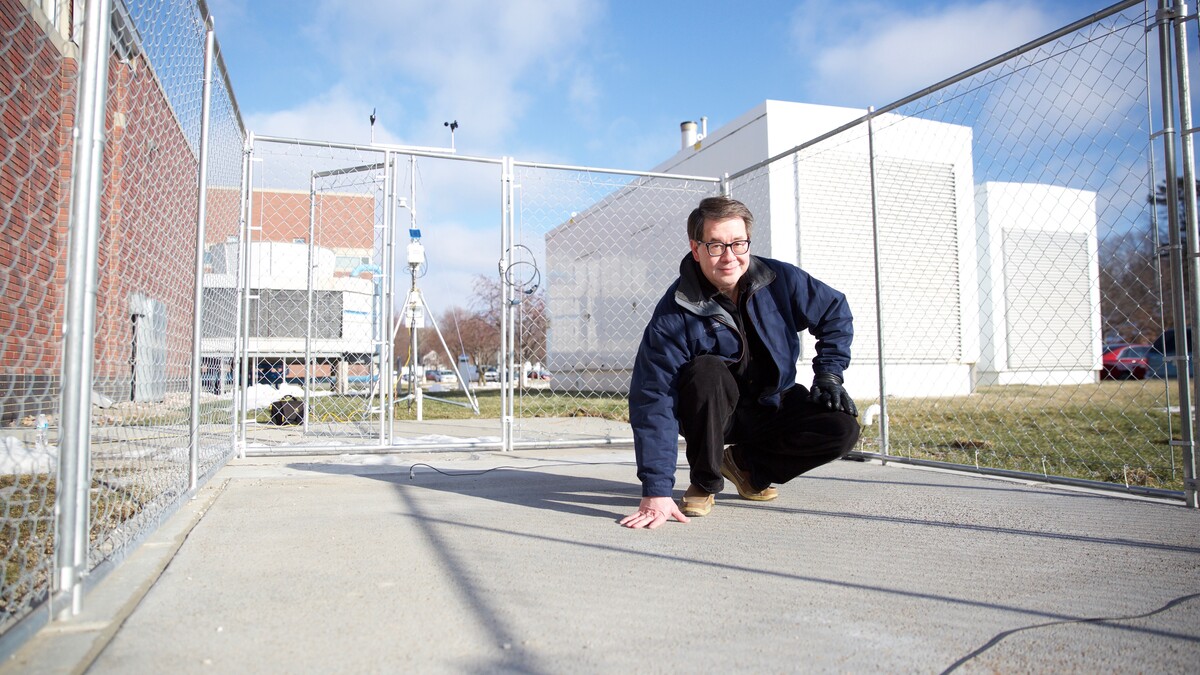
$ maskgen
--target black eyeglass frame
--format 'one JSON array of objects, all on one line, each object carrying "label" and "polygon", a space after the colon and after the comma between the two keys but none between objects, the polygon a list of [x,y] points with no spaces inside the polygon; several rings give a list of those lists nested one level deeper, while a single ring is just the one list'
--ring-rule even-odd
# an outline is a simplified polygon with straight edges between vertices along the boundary
[{"label": "black eyeglass frame", "polygon": [[[731,249],[735,255],[743,255],[749,251],[751,240],[745,239],[727,243],[723,242],[707,242],[695,240],[697,244],[705,246],[710,257],[718,257],[722,256],[727,248]],[[742,250],[738,250],[739,246]],[[714,253],[714,246],[716,250]]]}]

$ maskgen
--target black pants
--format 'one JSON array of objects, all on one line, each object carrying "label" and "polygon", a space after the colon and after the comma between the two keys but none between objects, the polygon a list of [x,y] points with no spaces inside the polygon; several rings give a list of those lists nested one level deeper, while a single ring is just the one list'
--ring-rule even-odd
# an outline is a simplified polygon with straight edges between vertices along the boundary
[{"label": "black pants", "polygon": [[685,439],[691,483],[711,493],[720,492],[725,485],[720,469],[725,444],[736,443],[740,451],[739,464],[749,470],[754,488],[761,489],[772,483],[784,483],[812,469],[842,457],[850,451],[859,438],[860,428],[856,418],[840,411],[832,411],[808,402],[808,388],[797,385],[784,394],[781,407],[777,409],[761,406],[755,401],[739,401],[738,385],[725,362],[716,356],[702,356],[683,366],[679,378],[679,419],[681,434]]}]

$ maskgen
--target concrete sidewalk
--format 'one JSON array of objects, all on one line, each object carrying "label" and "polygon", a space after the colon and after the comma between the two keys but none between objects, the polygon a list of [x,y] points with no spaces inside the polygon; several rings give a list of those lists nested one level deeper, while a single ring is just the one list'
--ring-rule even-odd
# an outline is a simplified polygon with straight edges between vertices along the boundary
[{"label": "concrete sidewalk", "polygon": [[637,532],[616,525],[639,498],[630,449],[588,449],[509,453],[445,453],[307,458],[257,458],[235,461],[87,597],[85,614],[42,631],[1,670],[26,673],[452,672],[588,673],[595,672],[1195,672],[1200,659],[1200,515],[1181,506],[1026,483],[873,463],[838,461],[782,487],[779,500],[763,504],[743,501],[728,487],[709,517]]}]

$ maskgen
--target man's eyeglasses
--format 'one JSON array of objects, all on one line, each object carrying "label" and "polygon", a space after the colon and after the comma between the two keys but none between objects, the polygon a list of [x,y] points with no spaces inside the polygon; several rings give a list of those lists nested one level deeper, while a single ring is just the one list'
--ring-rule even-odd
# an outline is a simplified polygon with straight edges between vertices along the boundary
[{"label": "man's eyeglasses", "polygon": [[722,256],[727,248],[731,249],[735,255],[741,255],[746,253],[750,246],[751,240],[740,240],[728,243],[714,241],[710,242],[696,241],[700,244],[706,247],[709,255],[712,257],[717,257]]}]

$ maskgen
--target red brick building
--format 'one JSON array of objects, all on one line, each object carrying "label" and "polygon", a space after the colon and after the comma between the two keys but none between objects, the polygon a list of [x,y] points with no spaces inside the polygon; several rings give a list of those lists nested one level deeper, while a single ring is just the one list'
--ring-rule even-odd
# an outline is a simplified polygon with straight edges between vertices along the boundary
[{"label": "red brick building", "polygon": [[75,100],[77,49],[38,9],[21,0],[0,0],[0,123],[0,424],[7,425],[38,412],[51,412],[57,399],[57,383],[60,376],[61,323],[64,285],[71,142]]},{"label": "red brick building", "polygon": [[[190,365],[198,173],[198,152],[169,100],[162,74],[156,73],[139,45],[129,40],[137,32],[117,29],[109,63],[98,263],[94,373],[97,390],[119,401],[133,398],[139,383],[154,398],[185,387]],[[0,0],[0,92],[0,153],[0,424],[14,424],[38,412],[54,412],[62,366],[61,354],[67,271],[72,140],[79,47],[71,30],[76,20],[70,2],[59,6],[58,17],[47,17],[38,1]],[[130,366],[139,358],[153,366],[147,371]],[[153,324],[151,334],[137,325]]]}]

